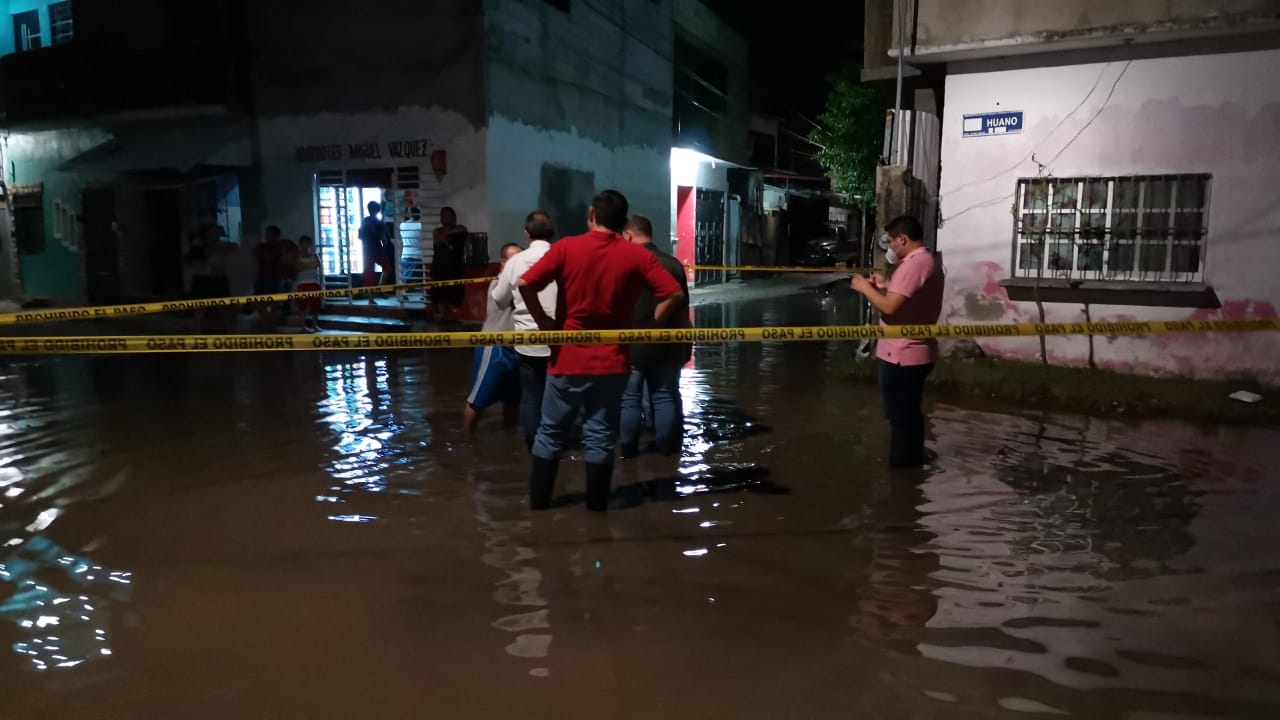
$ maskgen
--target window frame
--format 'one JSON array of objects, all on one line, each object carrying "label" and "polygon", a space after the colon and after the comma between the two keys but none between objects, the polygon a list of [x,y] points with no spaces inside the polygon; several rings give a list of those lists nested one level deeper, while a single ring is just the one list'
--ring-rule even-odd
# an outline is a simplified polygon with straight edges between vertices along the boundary
[{"label": "window frame", "polygon": [[[1010,277],[1018,281],[1039,280],[1095,281],[1122,284],[1188,285],[1204,282],[1208,260],[1212,175],[1205,173],[1092,176],[1019,178],[1015,186],[1010,267]],[[1137,188],[1132,207],[1117,207],[1117,192],[1123,183]],[[1198,206],[1180,207],[1178,193],[1183,186],[1194,188],[1201,199]],[[1148,259],[1147,248],[1164,245],[1163,261],[1159,270],[1143,264]],[[1147,193],[1162,182],[1168,199],[1148,207]],[[1085,203],[1086,193],[1105,182],[1105,201]],[[1127,268],[1117,268],[1116,251],[1131,254]],[[1063,245],[1069,248],[1070,261],[1065,267],[1058,263]],[[1164,215],[1161,229],[1149,230],[1146,223]],[[1179,255],[1178,247],[1195,247],[1195,255]],[[1087,259],[1086,248],[1097,247],[1097,259]],[[1118,224],[1119,216],[1133,214],[1130,223]],[[1196,225],[1189,229],[1182,220],[1195,217]],[[1193,257],[1194,269],[1186,270],[1186,257]],[[1043,187],[1043,193],[1032,193],[1036,186]]]}]

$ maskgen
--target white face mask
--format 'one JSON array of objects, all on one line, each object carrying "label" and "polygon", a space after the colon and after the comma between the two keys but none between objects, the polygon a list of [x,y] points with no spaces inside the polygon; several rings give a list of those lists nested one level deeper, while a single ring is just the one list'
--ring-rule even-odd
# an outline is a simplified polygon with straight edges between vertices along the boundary
[{"label": "white face mask", "polygon": [[892,248],[888,248],[885,253],[885,257],[887,264],[892,265],[896,265],[900,259],[896,252]]}]

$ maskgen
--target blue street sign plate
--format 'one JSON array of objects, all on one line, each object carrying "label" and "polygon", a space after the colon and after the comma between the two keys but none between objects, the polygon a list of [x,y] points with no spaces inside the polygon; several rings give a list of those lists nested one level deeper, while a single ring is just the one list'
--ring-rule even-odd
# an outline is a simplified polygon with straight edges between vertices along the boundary
[{"label": "blue street sign plate", "polygon": [[1021,133],[1023,125],[1023,111],[1011,111],[1009,112],[999,112],[975,114],[967,114],[963,116],[962,137],[970,137]]}]

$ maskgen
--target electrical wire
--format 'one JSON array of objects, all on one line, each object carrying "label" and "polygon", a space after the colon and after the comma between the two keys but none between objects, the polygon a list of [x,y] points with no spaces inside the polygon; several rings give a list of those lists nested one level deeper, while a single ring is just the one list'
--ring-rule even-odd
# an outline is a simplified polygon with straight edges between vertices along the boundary
[{"label": "electrical wire", "polygon": [[1013,164],[990,177],[963,184],[959,187],[955,187],[950,190],[942,191],[940,195],[951,195],[951,193],[959,192],[977,184],[984,184],[1001,178],[1019,168],[1026,161],[1031,159],[1036,153],[1061,127],[1079,111],[1094,93],[1098,90],[1098,86],[1102,85],[1102,78],[1107,72],[1107,68],[1111,68],[1111,63],[1107,63],[1106,65],[1102,65],[1102,69],[1098,71],[1098,77],[1093,79],[1093,85],[1080,101],[1069,113],[1065,115],[1037,144],[1024,155],[1022,159]]},{"label": "electrical wire", "polygon": [[[1060,150],[1048,161],[1041,165],[1049,166],[1059,158],[1097,119],[1109,104],[1119,85],[1132,63],[1131,59],[1124,66],[1113,82],[1107,95],[1097,110]],[[972,205],[947,217],[942,219],[943,223],[952,220],[969,212],[1013,199],[1017,194],[1016,188],[1013,192]],[[1034,154],[1034,150],[1027,156],[1030,157]],[[1017,164],[1021,165],[1025,159]]]}]

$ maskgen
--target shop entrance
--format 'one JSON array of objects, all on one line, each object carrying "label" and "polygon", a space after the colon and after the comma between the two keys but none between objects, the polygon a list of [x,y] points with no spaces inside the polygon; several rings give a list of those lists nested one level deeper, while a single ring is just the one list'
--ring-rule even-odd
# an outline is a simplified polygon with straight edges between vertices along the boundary
[{"label": "shop entrance", "polygon": [[382,220],[390,224],[397,252],[397,278],[403,283],[424,282],[430,264],[432,249],[429,243],[424,243],[424,222],[431,220],[430,209],[424,205],[419,179],[419,170],[415,167],[374,168],[322,171],[316,174],[315,204],[318,232],[316,237],[317,251],[321,258],[326,289],[352,288],[361,285],[365,266],[359,231],[369,202],[378,202],[382,207]]}]

